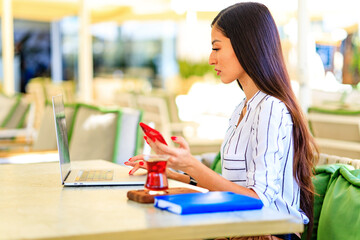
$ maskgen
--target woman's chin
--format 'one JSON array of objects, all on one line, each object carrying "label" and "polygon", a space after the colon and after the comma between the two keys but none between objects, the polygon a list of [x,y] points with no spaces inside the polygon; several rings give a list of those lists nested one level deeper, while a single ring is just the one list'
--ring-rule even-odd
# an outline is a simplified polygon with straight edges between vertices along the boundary
[{"label": "woman's chin", "polygon": [[224,77],[220,77],[221,82],[225,84],[229,84],[233,82],[234,81],[236,80],[234,79],[229,79]]}]

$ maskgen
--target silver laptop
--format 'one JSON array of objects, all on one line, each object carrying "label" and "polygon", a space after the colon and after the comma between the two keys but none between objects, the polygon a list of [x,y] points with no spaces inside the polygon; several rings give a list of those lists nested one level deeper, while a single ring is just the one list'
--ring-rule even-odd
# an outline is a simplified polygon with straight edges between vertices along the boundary
[{"label": "silver laptop", "polygon": [[[58,95],[53,97],[52,96],[53,109],[58,151],[59,152],[61,181],[64,186],[92,186],[107,185],[144,185],[146,179],[146,175],[128,175],[129,167],[123,166],[119,166],[112,169],[105,168],[97,169],[92,168],[86,169],[72,169],[69,151],[67,130],[66,125],[64,104],[62,95]],[[83,151],[87,151],[85,147]]]}]

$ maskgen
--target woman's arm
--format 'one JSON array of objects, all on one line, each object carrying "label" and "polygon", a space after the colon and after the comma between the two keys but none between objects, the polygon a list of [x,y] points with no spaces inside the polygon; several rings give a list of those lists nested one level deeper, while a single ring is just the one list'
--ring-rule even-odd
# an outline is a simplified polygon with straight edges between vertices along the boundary
[{"label": "woman's arm", "polygon": [[[173,148],[158,142],[153,142],[149,139],[149,143],[156,152],[159,153],[169,155],[168,166],[171,168],[183,171],[195,179],[200,187],[206,188],[212,191],[228,191],[237,193],[257,198],[259,198],[257,194],[251,189],[243,187],[224,178],[203,164],[190,154],[190,150],[188,145],[186,141],[181,137],[171,138],[175,143],[179,144],[179,148]],[[190,177],[185,175],[181,176],[174,172],[174,175],[170,175],[169,177],[180,181],[190,183]]]},{"label": "woman's arm", "polygon": [[[179,148],[170,147],[159,142],[154,142],[150,139],[146,139],[148,143],[157,154],[163,154],[171,156],[168,161],[168,167],[185,172],[187,175],[167,169],[167,176],[172,179],[186,183],[190,183],[190,176],[196,180],[199,186],[210,190],[211,191],[228,191],[237,193],[257,198],[259,198],[257,194],[253,190],[236,184],[224,178],[203,164],[190,154],[190,149],[186,141],[181,137],[172,137],[172,139],[175,143],[179,144]],[[124,164],[135,167],[130,172],[131,175],[139,168],[145,166],[140,164],[139,165],[139,160],[143,160],[143,156],[141,154],[130,159]]]},{"label": "woman's arm", "polygon": [[257,194],[251,189],[241,186],[226,179],[200,162],[194,158],[194,164],[185,172],[196,180],[199,186],[210,190],[211,191],[228,191],[245,195],[256,198],[259,198]]}]

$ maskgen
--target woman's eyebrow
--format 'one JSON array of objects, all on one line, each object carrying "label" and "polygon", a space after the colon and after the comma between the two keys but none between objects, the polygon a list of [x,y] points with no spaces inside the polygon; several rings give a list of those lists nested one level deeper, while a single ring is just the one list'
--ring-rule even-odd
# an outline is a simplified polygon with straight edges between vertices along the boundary
[{"label": "woman's eyebrow", "polygon": [[212,45],[217,42],[222,42],[219,40],[213,40],[212,43]]}]

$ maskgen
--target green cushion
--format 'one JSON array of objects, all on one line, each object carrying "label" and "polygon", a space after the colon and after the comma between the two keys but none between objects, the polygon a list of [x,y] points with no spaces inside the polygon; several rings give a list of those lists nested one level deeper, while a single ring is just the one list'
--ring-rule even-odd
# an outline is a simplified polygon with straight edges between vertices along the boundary
[{"label": "green cushion", "polygon": [[360,233],[359,229],[360,225],[360,216],[359,212],[360,206],[360,170],[355,170],[349,171],[346,167],[341,167],[332,175],[326,193],[320,215],[318,229],[318,240],[333,239],[333,240],[352,239],[360,239]]},{"label": "green cushion", "polygon": [[216,156],[214,160],[211,165],[211,169],[220,174],[221,174],[222,170],[221,163],[221,153],[219,152]]},{"label": "green cushion", "polygon": [[[316,166],[315,171],[315,175],[312,180],[314,187],[316,193],[314,197],[314,220],[313,231],[311,239],[316,240],[317,238],[317,232],[319,219],[324,199],[326,191],[327,191],[328,184],[333,173],[342,166],[351,169],[351,170],[355,168],[352,167],[347,165],[341,164],[332,164],[330,165],[324,165]],[[302,239],[306,239],[307,232],[306,229],[303,235],[302,234]]]}]

